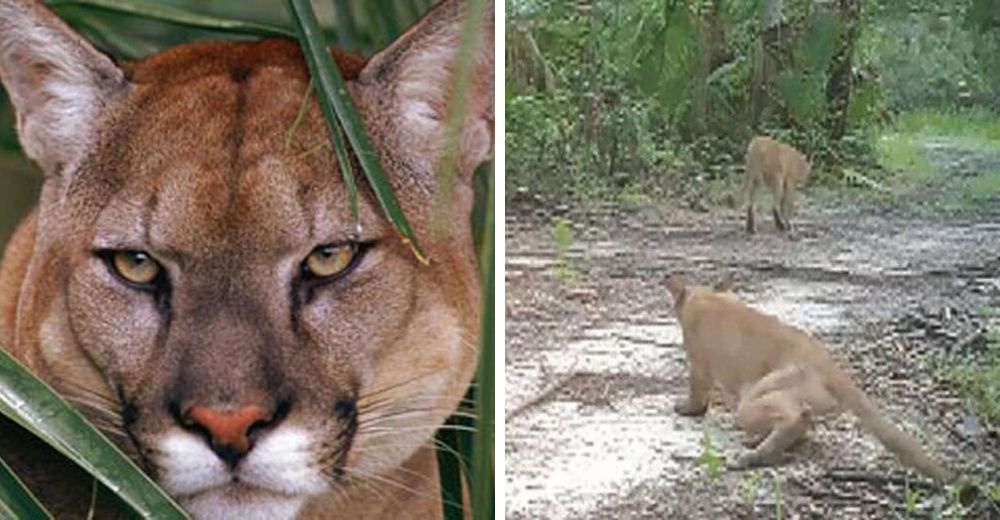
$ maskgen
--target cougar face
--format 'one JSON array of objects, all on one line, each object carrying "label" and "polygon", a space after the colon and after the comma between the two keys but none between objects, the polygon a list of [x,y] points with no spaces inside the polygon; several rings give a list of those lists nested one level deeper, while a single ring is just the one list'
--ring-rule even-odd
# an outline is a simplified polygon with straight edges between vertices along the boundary
[{"label": "cougar face", "polygon": [[277,40],[249,43],[200,43],[176,47],[139,62],[117,65],[87,44],[47,11],[31,2],[2,0],[0,8],[0,72],[15,105],[24,150],[46,170],[41,200],[6,254],[0,281],[22,278],[17,295],[3,294],[0,341],[103,427],[196,517],[293,517],[310,497],[350,490],[407,461],[456,407],[472,375],[477,356],[479,284],[469,222],[472,170],[488,157],[492,144],[492,6],[488,8],[459,149],[459,176],[441,227],[431,225],[448,90],[464,9],[460,2],[444,2],[390,47],[369,61],[333,51],[402,205],[431,261],[423,266],[388,223],[373,193],[362,184],[357,221],[352,217],[346,189],[314,96],[297,122],[310,77],[297,45]]}]

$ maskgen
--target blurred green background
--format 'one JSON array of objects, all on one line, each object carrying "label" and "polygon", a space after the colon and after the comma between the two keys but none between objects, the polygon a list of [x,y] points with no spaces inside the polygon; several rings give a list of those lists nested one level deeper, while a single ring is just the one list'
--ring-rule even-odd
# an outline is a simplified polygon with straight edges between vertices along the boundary
[{"label": "blurred green background", "polygon": [[[257,39],[258,36],[188,27],[118,12],[81,1],[54,0],[47,2],[54,10],[100,49],[120,60],[137,59],[171,46],[190,41],[209,39]],[[330,42],[343,48],[369,56],[389,42],[430,8],[434,0],[316,0],[312,4]],[[5,92],[0,87],[0,249],[5,245],[16,225],[35,202],[42,177],[37,167],[23,156],[17,139],[14,113]],[[222,19],[251,21],[292,31],[283,1],[267,0],[166,0],[145,2],[178,8]],[[123,0],[121,6],[131,3]]]},{"label": "blurred green background", "polygon": [[[747,143],[754,134],[768,134],[795,145],[814,160],[812,180],[832,189],[847,185],[880,194],[891,189],[905,201],[914,185],[938,182],[945,191],[956,185],[955,178],[935,169],[925,152],[927,138],[946,138],[955,145],[996,148],[1000,142],[1000,0],[623,0],[616,2],[557,0],[507,0],[505,64],[506,128],[506,197],[528,194],[546,200],[619,203],[629,207],[672,203],[681,197],[708,206],[723,204],[742,179],[740,174]],[[985,168],[977,182],[962,188],[966,193],[945,195],[947,205],[962,206],[967,199],[1000,198],[1000,172]]]}]

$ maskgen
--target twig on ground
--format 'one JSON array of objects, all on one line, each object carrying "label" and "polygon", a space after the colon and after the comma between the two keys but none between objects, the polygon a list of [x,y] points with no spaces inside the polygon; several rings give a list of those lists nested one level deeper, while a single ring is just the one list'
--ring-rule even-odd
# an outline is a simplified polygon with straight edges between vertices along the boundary
[{"label": "twig on ground", "polygon": [[835,488],[828,486],[821,488],[815,487],[799,478],[794,477],[790,477],[790,484],[801,489],[806,496],[823,501],[839,501],[849,503],[860,503],[863,497],[854,493],[845,493],[837,491]]},{"label": "twig on ground", "polygon": [[578,360],[577,358],[563,377],[553,382],[538,394],[524,403],[518,406],[505,416],[505,421],[508,422],[529,409],[541,403],[551,397],[555,392],[575,378],[578,374],[575,370]]},{"label": "twig on ground", "polygon": [[889,484],[897,485],[904,488],[908,485],[911,488],[917,488],[932,489],[936,487],[932,482],[919,479],[908,479],[904,476],[891,474],[879,474],[856,470],[832,470],[827,472],[826,476],[835,481],[842,482],[862,482],[882,486]]}]

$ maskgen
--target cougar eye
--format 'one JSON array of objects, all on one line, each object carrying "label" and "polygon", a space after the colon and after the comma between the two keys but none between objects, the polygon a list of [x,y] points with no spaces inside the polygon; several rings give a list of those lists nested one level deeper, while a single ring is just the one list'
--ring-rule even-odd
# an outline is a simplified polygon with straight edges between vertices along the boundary
[{"label": "cougar eye", "polygon": [[359,245],[355,243],[348,243],[344,244],[320,246],[313,250],[305,260],[303,264],[303,270],[307,275],[317,278],[330,278],[347,272],[354,264],[359,252]]},{"label": "cougar eye", "polygon": [[106,254],[107,261],[114,273],[127,282],[146,288],[151,287],[161,275],[163,267],[147,253],[140,251],[113,251]]}]

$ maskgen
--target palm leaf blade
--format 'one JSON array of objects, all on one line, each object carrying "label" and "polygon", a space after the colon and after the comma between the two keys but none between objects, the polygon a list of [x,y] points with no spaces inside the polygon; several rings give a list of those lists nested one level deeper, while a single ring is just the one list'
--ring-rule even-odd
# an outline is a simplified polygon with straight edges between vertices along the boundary
[{"label": "palm leaf blade", "polygon": [[79,412],[64,401],[53,389],[36,377],[0,347],[0,414],[4,415],[50,445],[100,481],[143,517],[172,520],[188,518],[181,508],[113,444],[85,420]]},{"label": "palm leaf blade", "polygon": [[52,517],[17,477],[6,463],[0,458],[0,517],[5,518],[9,517],[27,520],[51,520]]},{"label": "palm leaf blade", "polygon": [[[347,92],[347,87],[326,46],[324,37],[308,0],[286,0],[286,5],[295,26],[301,46],[317,89],[319,98],[331,136],[335,136],[340,131],[334,121],[338,121],[353,149],[360,165],[386,216],[420,260],[426,262],[426,257],[396,198],[388,178],[381,165],[359,115]],[[337,157],[341,164],[349,163],[345,158]]]},{"label": "palm leaf blade", "polygon": [[284,28],[253,22],[223,18],[200,14],[178,8],[159,2],[154,2],[147,0],[48,0],[47,5],[58,12],[67,6],[86,6],[92,8],[143,17],[195,28],[268,37],[294,37],[294,34]]},{"label": "palm leaf blade", "polygon": [[480,257],[483,293],[480,340],[481,344],[479,365],[477,371],[477,390],[476,394],[477,420],[476,434],[472,442],[472,467],[473,481],[471,493],[474,519],[479,520],[486,520],[494,518],[493,472],[492,463],[494,444],[494,388],[495,382],[494,337],[495,247],[494,240],[494,177],[492,161],[489,166],[485,217],[481,233]]}]

